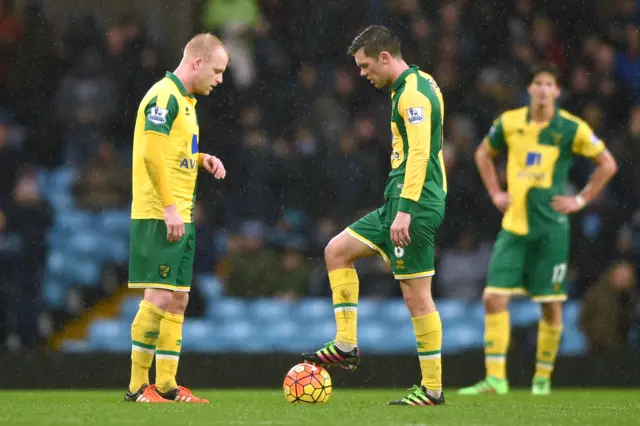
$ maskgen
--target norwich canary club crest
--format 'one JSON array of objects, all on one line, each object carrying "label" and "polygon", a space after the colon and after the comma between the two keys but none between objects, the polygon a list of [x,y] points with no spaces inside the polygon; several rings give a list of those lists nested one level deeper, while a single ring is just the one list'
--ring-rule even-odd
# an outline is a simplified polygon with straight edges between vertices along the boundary
[{"label": "norwich canary club crest", "polygon": [[159,274],[161,278],[167,278],[169,275],[171,270],[171,266],[167,265],[159,265],[158,270]]}]

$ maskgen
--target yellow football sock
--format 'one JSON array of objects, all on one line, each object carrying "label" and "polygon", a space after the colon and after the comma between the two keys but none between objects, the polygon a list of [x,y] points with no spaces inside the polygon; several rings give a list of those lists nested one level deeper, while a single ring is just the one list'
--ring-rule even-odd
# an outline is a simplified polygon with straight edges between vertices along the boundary
[{"label": "yellow football sock", "polygon": [[485,363],[487,375],[498,379],[506,379],[506,357],[508,349],[510,337],[510,319],[508,310],[497,314],[485,314],[485,332],[484,336],[485,350]]},{"label": "yellow football sock", "polygon": [[160,326],[160,333],[156,353],[156,383],[161,392],[167,392],[178,387],[176,379],[182,341],[182,327],[184,320],[184,316],[167,312]]},{"label": "yellow football sock", "polygon": [[144,300],[140,304],[139,309],[131,327],[132,349],[131,357],[132,363],[129,390],[134,393],[144,384],[149,384],[149,369],[153,361],[159,334],[161,322],[165,315],[165,311]]},{"label": "yellow football sock", "polygon": [[442,388],[441,349],[442,345],[442,325],[438,311],[418,317],[412,318],[413,325],[416,338],[422,376],[422,384],[427,390],[435,392],[441,392]]},{"label": "yellow football sock", "polygon": [[357,345],[357,312],[359,289],[359,280],[355,269],[351,268],[337,269],[329,272],[329,279],[332,292],[333,305],[337,328],[336,341],[354,345]]},{"label": "yellow football sock", "polygon": [[539,321],[539,325],[537,341],[537,351],[535,377],[541,377],[550,379],[552,373],[560,342],[563,328],[562,324],[556,325],[552,325],[546,322],[543,319]]}]

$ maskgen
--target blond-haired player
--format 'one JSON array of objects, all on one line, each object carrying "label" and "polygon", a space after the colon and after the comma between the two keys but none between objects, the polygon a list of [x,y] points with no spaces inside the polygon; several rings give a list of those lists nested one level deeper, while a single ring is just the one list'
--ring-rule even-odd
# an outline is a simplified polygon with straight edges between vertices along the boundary
[{"label": "blond-haired player", "polygon": [[[221,161],[214,156],[199,152],[199,132],[195,95],[209,95],[216,86],[222,83],[229,57],[222,42],[210,33],[195,35],[186,45],[182,59],[177,69],[152,86],[142,100],[138,109],[133,142],[132,212],[129,275],[129,288],[145,289],[144,296],[132,325],[131,381],[124,401],[147,402],[168,402],[172,401],[208,403],[207,400],[196,397],[187,389],[177,384],[176,377],[182,340],[182,326],[189,297],[195,248],[195,232],[192,218],[198,170],[202,167],[218,179],[225,178],[226,171]],[[156,359],[156,384],[149,384],[149,372],[155,353]]]}]

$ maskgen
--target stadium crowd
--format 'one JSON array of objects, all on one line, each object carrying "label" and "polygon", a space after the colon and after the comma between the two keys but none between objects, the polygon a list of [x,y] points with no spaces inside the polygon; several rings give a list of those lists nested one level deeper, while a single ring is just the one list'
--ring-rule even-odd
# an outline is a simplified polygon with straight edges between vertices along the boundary
[{"label": "stadium crowd", "polygon": [[[329,239],[356,218],[380,204],[390,162],[389,94],[367,86],[345,48],[361,26],[378,21],[391,27],[403,38],[405,58],[433,75],[443,91],[446,106],[445,157],[449,186],[446,220],[438,236],[438,257],[435,293],[442,297],[476,299],[481,296],[492,242],[500,226],[500,216],[485,193],[473,161],[473,152],[500,111],[526,103],[527,70],[538,60],[552,61],[563,71],[561,107],[584,118],[604,141],[620,163],[620,171],[601,198],[572,218],[572,262],[569,269],[571,298],[583,298],[593,317],[631,328],[637,299],[636,269],[640,258],[640,184],[640,91],[640,8],[635,0],[612,1],[603,6],[580,0],[548,1],[514,0],[504,3],[488,0],[388,0],[304,2],[281,0],[206,0],[193,31],[211,31],[221,36],[230,50],[231,61],[225,84],[208,98],[199,99],[198,112],[203,150],[217,154],[225,163],[228,175],[224,183],[202,176],[195,219],[199,228],[196,273],[217,273],[229,295],[293,297],[330,294],[321,254]],[[71,166],[77,170],[73,191],[78,208],[93,212],[128,208],[130,192],[131,137],[138,103],[148,88],[175,64],[166,62],[162,42],[148,36],[144,17],[133,15],[116,22],[103,22],[99,15],[71,16],[64,38],[57,40],[49,22],[35,3],[20,17],[13,13],[10,0],[0,0],[0,315],[0,338],[18,334],[26,345],[36,332],[38,313],[45,309],[40,292],[47,251],[46,235],[52,222],[52,210],[38,186],[37,170]],[[362,293],[369,296],[397,297],[400,291],[380,259],[361,261]],[[569,193],[584,187],[592,168],[587,161],[575,160]],[[586,325],[591,341],[598,342],[598,327]]]}]

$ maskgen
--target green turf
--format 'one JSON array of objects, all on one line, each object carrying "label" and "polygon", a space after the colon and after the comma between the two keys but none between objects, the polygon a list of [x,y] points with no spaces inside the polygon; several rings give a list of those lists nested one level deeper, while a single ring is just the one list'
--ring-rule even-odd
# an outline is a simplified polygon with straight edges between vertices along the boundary
[{"label": "green turf", "polygon": [[447,405],[438,407],[390,407],[385,405],[387,400],[404,396],[404,390],[353,390],[337,389],[327,405],[297,405],[287,403],[281,391],[251,390],[208,390],[195,393],[213,400],[211,405],[168,404],[155,405],[120,402],[123,396],[121,391],[0,391],[0,425],[151,425],[155,426],[168,425],[307,425],[324,424],[365,425],[466,425],[507,425],[511,426],[528,425],[636,425],[640,423],[640,411],[637,392],[630,390],[556,390],[548,397],[535,397],[524,391],[513,391],[504,397],[488,396],[462,397],[450,390],[447,394]]}]

